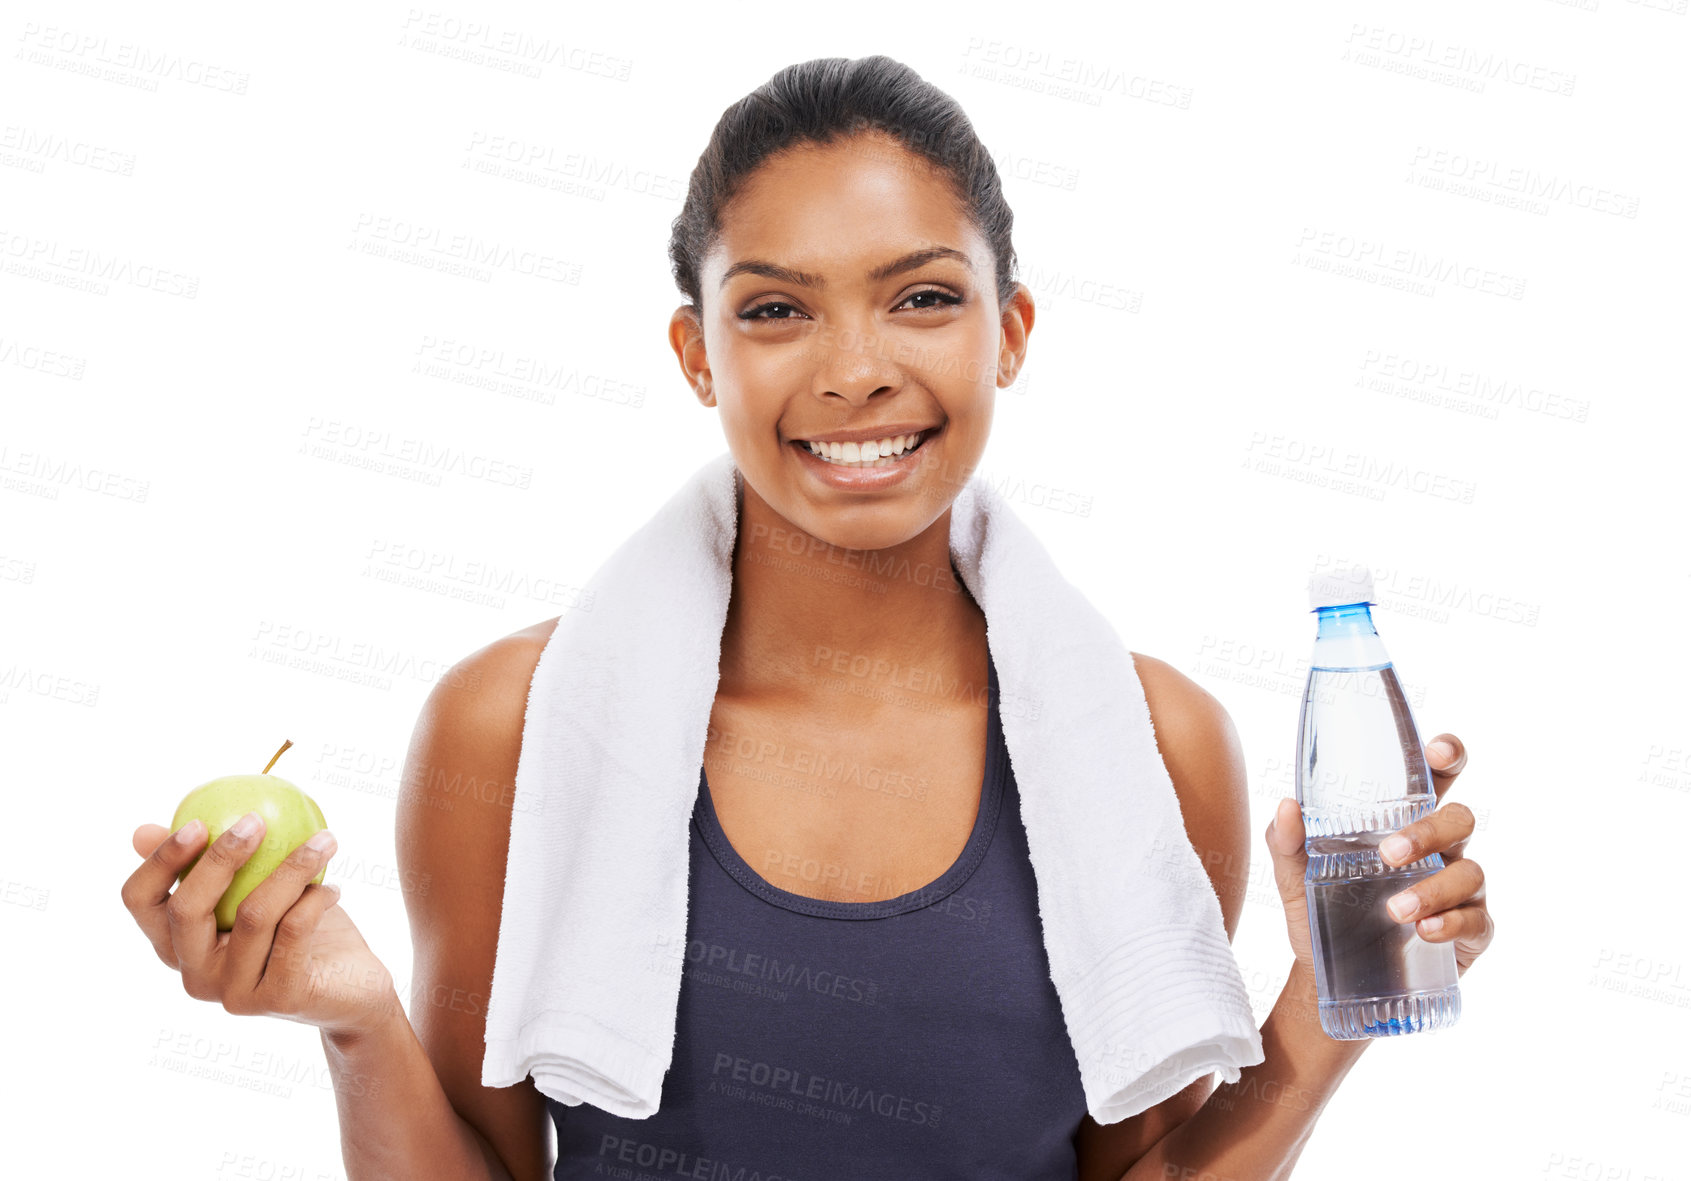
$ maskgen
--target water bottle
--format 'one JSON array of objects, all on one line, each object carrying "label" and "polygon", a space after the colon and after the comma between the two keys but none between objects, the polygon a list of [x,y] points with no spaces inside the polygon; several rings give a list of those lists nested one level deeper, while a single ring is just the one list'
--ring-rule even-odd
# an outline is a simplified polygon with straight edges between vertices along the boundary
[{"label": "water bottle", "polygon": [[1386,909],[1386,900],[1443,868],[1444,860],[1437,852],[1400,868],[1387,867],[1377,849],[1386,836],[1433,811],[1436,802],[1422,746],[1404,691],[1372,620],[1373,578],[1367,567],[1359,566],[1312,575],[1309,598],[1318,629],[1302,704],[1297,749],[1296,791],[1306,829],[1306,896],[1322,1029],[1332,1038],[1344,1040],[1394,1036],[1449,1027],[1460,1015],[1454,945],[1428,942],[1416,934],[1414,921],[1398,923]]}]

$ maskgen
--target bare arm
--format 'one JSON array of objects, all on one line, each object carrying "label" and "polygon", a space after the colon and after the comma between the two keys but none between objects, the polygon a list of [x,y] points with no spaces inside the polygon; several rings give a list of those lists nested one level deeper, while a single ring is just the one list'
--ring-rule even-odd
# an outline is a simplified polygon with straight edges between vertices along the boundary
[{"label": "bare arm", "polygon": [[340,1039],[325,1033],[321,1037],[336,1098],[343,1157],[349,1181],[386,1181],[401,1178],[438,1178],[442,1181],[514,1181],[482,1135],[456,1112],[410,1022],[401,1013],[379,1030],[356,1038]]},{"label": "bare arm", "polygon": [[[1319,1029],[1313,981],[1295,967],[1262,1029],[1265,1062],[1242,1070],[1240,1082],[1215,1089],[1215,1075],[1208,1075],[1137,1116],[1103,1127],[1086,1118],[1076,1138],[1082,1181],[1273,1181],[1288,1177],[1324,1106],[1366,1044],[1333,1042]],[[1186,831],[1218,895],[1228,939],[1234,937],[1249,884],[1250,846],[1248,792],[1244,759],[1234,725],[1218,701],[1179,671],[1159,660],[1134,652],[1135,665],[1144,686],[1159,749],[1177,792]]]},{"label": "bare arm", "polygon": [[1317,1018],[1315,982],[1300,965],[1293,969],[1261,1031],[1265,1056],[1263,1063],[1242,1069],[1238,1083],[1220,1085],[1197,1112],[1156,1143],[1122,1176],[1124,1181],[1285,1181],[1291,1173],[1325,1106],[1369,1042],[1335,1041],[1324,1035]]},{"label": "bare arm", "polygon": [[552,1167],[545,1100],[530,1081],[502,1089],[480,1085],[486,1011],[495,958],[521,728],[532,671],[552,627],[549,622],[504,638],[462,661],[433,689],[416,726],[406,761],[397,821],[398,858],[415,954],[409,1021],[401,1011],[374,1031],[351,1037],[324,1035],[323,1042],[337,1096],[348,1181],[437,1178],[459,1181],[546,1181]]}]

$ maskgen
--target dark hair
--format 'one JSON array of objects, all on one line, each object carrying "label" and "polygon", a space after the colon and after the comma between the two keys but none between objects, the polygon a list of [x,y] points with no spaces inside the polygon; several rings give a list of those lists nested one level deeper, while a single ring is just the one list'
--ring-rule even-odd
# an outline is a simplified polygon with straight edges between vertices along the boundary
[{"label": "dark hair", "polygon": [[825,144],[870,130],[883,132],[948,175],[961,210],[981,232],[994,253],[998,302],[1003,308],[1016,288],[1015,254],[1011,241],[1013,215],[1004,197],[997,168],[958,103],[907,66],[882,54],[858,58],[819,58],[786,67],[724,111],[692,173],[683,209],[673,222],[669,251],[674,280],[697,314],[702,312],[699,266],[720,235],[721,213],[749,177],[773,154],[806,143]]}]

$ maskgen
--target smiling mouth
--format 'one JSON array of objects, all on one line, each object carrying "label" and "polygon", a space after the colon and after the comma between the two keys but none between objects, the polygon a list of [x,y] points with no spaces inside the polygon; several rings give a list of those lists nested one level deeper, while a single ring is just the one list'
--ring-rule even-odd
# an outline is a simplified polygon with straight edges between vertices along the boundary
[{"label": "smiling mouth", "polygon": [[[921,449],[941,428],[935,427],[915,434],[893,437],[890,441],[891,450],[883,455],[876,443],[824,444],[795,439],[791,445],[808,451],[823,462],[847,468],[874,468],[891,466],[901,462]],[[865,452],[872,450],[872,455],[865,457]]]}]

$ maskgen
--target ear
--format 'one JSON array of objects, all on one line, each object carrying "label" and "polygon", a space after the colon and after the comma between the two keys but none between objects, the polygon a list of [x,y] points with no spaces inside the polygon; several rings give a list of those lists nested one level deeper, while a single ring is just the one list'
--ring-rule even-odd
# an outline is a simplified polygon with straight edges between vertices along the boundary
[{"label": "ear", "polygon": [[1014,384],[1026,354],[1028,336],[1033,326],[1035,313],[1031,292],[1025,284],[1019,283],[1001,315],[1001,345],[998,357],[999,370],[997,384],[1002,389]]},{"label": "ear", "polygon": [[712,408],[716,405],[707,353],[705,347],[703,327],[698,315],[690,305],[680,305],[671,315],[668,336],[685,378],[702,405]]}]

